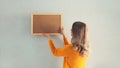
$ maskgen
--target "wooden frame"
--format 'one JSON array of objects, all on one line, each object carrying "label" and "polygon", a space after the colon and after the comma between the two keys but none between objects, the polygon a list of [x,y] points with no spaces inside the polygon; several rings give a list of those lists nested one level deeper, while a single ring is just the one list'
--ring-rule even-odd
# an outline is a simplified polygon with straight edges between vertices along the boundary
[{"label": "wooden frame", "polygon": [[36,13],[38,14],[35,13],[31,15],[31,31],[32,35],[41,35],[43,33],[48,33],[52,35],[57,35],[61,33],[61,14],[40,14]]}]

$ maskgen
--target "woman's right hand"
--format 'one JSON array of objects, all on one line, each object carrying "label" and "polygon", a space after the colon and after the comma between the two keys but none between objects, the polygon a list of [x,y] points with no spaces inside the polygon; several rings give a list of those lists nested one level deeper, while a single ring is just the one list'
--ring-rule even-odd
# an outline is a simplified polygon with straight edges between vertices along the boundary
[{"label": "woman's right hand", "polygon": [[64,34],[64,29],[62,25],[61,30],[61,34]]},{"label": "woman's right hand", "polygon": [[64,37],[65,37],[64,28],[62,25],[61,29],[61,33],[63,36]]}]

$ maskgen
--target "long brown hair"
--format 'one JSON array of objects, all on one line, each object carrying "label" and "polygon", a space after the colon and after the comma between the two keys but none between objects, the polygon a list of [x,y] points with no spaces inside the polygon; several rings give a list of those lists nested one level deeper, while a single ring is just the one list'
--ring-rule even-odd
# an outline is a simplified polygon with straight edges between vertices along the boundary
[{"label": "long brown hair", "polygon": [[87,41],[87,31],[86,24],[82,22],[78,21],[77,21],[73,23],[72,28],[72,37],[71,42],[73,46],[74,47],[75,47],[77,51],[79,51],[80,54],[84,55],[88,55],[89,51],[89,45]]}]

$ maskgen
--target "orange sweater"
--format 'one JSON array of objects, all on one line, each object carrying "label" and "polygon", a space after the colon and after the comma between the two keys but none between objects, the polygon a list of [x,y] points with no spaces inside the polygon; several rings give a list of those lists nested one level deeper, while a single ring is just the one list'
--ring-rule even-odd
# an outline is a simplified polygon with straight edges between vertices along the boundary
[{"label": "orange sweater", "polygon": [[78,51],[73,50],[72,45],[71,47],[71,43],[70,45],[67,39],[68,38],[64,38],[64,46],[60,48],[55,48],[54,44],[52,40],[49,40],[49,44],[52,52],[54,54],[52,55],[59,56],[63,56],[64,58],[63,68],[85,68],[85,62],[87,58],[87,57],[80,55]]}]

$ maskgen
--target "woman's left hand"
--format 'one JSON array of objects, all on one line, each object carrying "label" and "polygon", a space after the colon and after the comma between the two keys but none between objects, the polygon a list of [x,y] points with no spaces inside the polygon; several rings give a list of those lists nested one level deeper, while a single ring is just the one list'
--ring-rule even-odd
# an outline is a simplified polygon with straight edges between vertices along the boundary
[{"label": "woman's left hand", "polygon": [[48,37],[46,38],[51,39],[49,34],[47,33],[46,33],[41,34],[45,37]]}]

